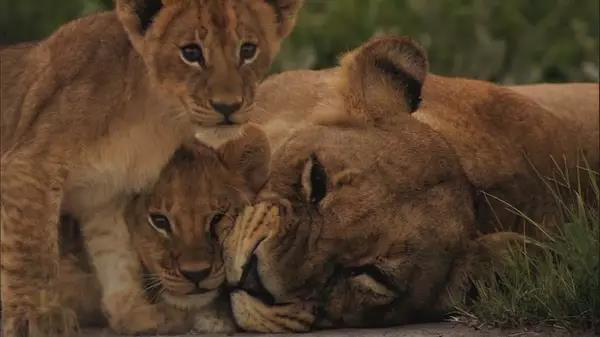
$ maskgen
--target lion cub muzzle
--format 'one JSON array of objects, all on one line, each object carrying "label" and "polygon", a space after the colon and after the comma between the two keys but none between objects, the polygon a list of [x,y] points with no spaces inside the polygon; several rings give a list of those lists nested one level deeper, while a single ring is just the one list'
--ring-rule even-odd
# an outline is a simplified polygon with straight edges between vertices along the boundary
[{"label": "lion cub muzzle", "polygon": [[231,125],[243,123],[247,121],[247,118],[239,118],[239,116],[235,116],[234,114],[239,111],[243,104],[243,100],[241,98],[231,101],[226,101],[210,100],[210,104],[213,109],[222,116],[223,120],[219,125]]}]

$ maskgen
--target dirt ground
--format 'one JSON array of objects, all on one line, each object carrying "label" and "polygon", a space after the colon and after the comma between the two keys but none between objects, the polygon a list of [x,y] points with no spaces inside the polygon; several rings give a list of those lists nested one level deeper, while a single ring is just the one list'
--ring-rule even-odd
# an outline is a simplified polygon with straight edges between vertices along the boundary
[{"label": "dirt ground", "polygon": [[[569,336],[580,337],[590,337],[595,335],[591,332],[581,332],[571,333],[564,330],[547,328],[535,331],[521,330],[475,329],[462,324],[452,323],[432,323],[430,324],[410,325],[406,326],[384,329],[348,330],[329,330],[311,333],[301,334],[281,334],[276,336],[281,337],[385,337],[565,337]],[[90,331],[81,332],[81,337],[118,337],[106,330],[98,331],[100,330]],[[249,337],[264,336],[260,334],[241,333],[232,335],[214,334],[205,334],[201,336],[227,337]],[[186,335],[180,337],[199,336],[197,335]]]}]

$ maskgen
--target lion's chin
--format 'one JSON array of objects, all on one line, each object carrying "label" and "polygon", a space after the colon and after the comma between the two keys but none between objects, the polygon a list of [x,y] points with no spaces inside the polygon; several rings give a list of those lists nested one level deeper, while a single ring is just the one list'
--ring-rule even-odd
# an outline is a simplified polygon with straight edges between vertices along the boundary
[{"label": "lion's chin", "polygon": [[209,292],[204,293],[200,294],[182,295],[176,295],[165,292],[162,296],[166,303],[175,307],[182,310],[188,310],[201,308],[210,304],[217,298],[219,294],[219,290],[216,289]]},{"label": "lion's chin", "polygon": [[237,124],[232,125],[208,127],[202,126],[196,126],[195,137],[200,141],[206,145],[215,149],[217,149],[227,142],[238,138],[242,136],[243,125]]},{"label": "lion's chin", "polygon": [[231,305],[234,318],[239,327],[247,331],[266,333],[303,332],[309,331],[315,322],[314,305],[307,303],[295,303],[268,305],[259,299],[252,296],[243,290],[235,290],[230,295]]}]

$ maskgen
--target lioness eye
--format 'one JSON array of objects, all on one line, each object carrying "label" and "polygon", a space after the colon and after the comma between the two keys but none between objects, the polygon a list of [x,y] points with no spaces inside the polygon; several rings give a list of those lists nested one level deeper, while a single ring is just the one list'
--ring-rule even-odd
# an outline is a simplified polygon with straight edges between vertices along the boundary
[{"label": "lioness eye", "polygon": [[158,213],[150,213],[148,217],[148,220],[151,226],[161,233],[165,235],[167,235],[172,232],[171,231],[171,225],[169,220],[165,215]]},{"label": "lioness eye", "polygon": [[249,42],[242,44],[240,48],[240,59],[243,63],[247,63],[252,62],[255,57],[257,53],[257,45],[253,43],[247,43]]},{"label": "lioness eye", "polygon": [[310,199],[312,203],[318,203],[325,197],[327,190],[327,176],[323,166],[321,164],[315,157],[313,160],[313,164],[311,172],[310,177],[312,188]]},{"label": "lioness eye", "polygon": [[216,228],[223,218],[225,214],[226,213],[217,213],[212,217],[209,226],[210,224],[210,233],[212,238],[217,238],[217,233]]},{"label": "lioness eye", "polygon": [[205,61],[204,58],[201,47],[199,45],[195,44],[189,44],[181,48],[181,56],[185,62],[194,64],[203,65]]},{"label": "lioness eye", "polygon": [[312,155],[306,165],[302,177],[302,184],[309,202],[313,204],[317,204],[327,195],[327,175],[323,165],[319,161],[316,155]]}]

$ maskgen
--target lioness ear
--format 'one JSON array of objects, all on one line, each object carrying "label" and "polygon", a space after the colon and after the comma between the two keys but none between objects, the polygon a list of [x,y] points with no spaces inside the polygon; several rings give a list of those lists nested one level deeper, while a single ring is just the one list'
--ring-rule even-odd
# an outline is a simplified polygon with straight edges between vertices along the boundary
[{"label": "lioness ear", "polygon": [[253,192],[259,192],[268,180],[271,154],[270,145],[266,134],[257,126],[249,124],[244,129],[240,138],[227,142],[218,150],[225,165],[230,169],[239,172],[243,175]]},{"label": "lioness ear", "polygon": [[164,6],[174,2],[174,0],[116,0],[116,11],[118,17],[128,34],[135,48],[138,49],[141,45],[144,33],[145,33],[152,23],[155,17]]},{"label": "lioness ear", "polygon": [[295,24],[297,15],[302,6],[303,6],[304,0],[264,0],[273,7],[276,13],[278,26],[278,33],[281,38],[287,37],[292,30]]},{"label": "lioness ear", "polygon": [[426,53],[417,43],[406,37],[398,37],[389,36],[375,38],[341,58],[342,74],[340,81],[340,88],[347,101],[349,112],[356,115],[359,119],[376,120],[384,118],[391,114],[402,113],[411,113],[418,109],[421,99],[421,92],[428,69],[428,63]]}]

